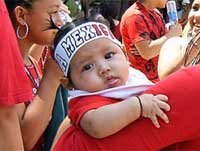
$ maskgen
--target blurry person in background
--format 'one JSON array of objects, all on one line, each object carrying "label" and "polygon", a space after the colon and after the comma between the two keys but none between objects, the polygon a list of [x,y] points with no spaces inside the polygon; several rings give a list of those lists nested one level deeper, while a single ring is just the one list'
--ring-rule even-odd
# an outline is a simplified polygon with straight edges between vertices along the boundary
[{"label": "blurry person in background", "polygon": [[161,47],[166,40],[172,37],[181,35],[182,31],[181,25],[177,23],[171,26],[169,31],[166,29],[164,20],[160,12],[155,8],[164,8],[167,0],[137,0],[134,4],[129,7],[123,15],[120,25],[120,28],[122,36],[122,40],[130,62],[131,66],[143,72],[148,78],[150,80],[154,82],[159,81],[157,69],[158,58]]},{"label": "blurry person in background", "polygon": [[199,54],[200,49],[199,44],[200,46],[200,0],[194,0],[193,4],[192,2],[192,7],[189,13],[187,25],[185,27],[182,37],[174,37],[167,40],[161,49],[160,55],[158,63],[158,71],[160,79],[162,79],[166,77],[170,74],[183,67],[188,66],[192,66],[198,64],[200,61],[200,52]]},{"label": "blurry person in background", "polygon": [[[65,12],[63,9],[63,4],[61,0],[20,0],[22,1],[14,0],[5,0],[12,22],[14,28],[16,32],[18,42],[21,54],[23,58],[24,66],[29,82],[27,82],[32,88],[32,93],[33,99],[26,103],[22,103],[16,106],[16,110],[18,111],[19,118],[25,150],[44,150],[44,132],[49,124],[52,117],[52,112],[54,105],[57,89],[60,84],[60,77],[63,75],[60,69],[53,59],[49,56],[45,57],[45,62],[42,69],[37,59],[33,58],[30,54],[31,47],[35,44],[43,46],[50,46],[53,44],[54,38],[59,29],[66,22],[62,19]],[[42,47],[36,56],[39,58],[43,51]]]}]

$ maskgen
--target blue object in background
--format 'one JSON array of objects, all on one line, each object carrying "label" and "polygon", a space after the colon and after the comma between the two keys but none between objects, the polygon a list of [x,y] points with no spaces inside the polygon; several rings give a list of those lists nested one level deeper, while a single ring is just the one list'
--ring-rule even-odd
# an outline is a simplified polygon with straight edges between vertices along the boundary
[{"label": "blue object in background", "polygon": [[167,9],[167,12],[169,20],[170,23],[173,24],[178,21],[178,16],[177,12],[176,3],[174,0],[170,0],[166,2],[168,3],[166,5]]}]

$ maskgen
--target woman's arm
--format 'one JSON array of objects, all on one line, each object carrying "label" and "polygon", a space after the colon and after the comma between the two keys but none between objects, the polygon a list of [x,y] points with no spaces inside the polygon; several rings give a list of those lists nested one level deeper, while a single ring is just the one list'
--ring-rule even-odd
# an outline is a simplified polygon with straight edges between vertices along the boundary
[{"label": "woman's arm", "polygon": [[11,107],[1,106],[0,109],[0,150],[5,151],[9,151],[24,150],[22,138],[20,129],[19,120],[17,114],[17,113],[14,108],[15,107]]},{"label": "woman's arm", "polygon": [[170,27],[170,31],[165,35],[157,39],[153,40],[152,39],[148,40],[138,41],[140,42],[135,43],[135,45],[141,56],[143,58],[147,60],[148,60],[159,55],[162,45],[170,38],[176,36],[181,36],[182,30],[182,29],[181,25],[177,23],[178,24],[173,25]]},{"label": "woman's arm", "polygon": [[183,64],[183,59],[185,51],[185,49],[183,45],[184,44],[183,39],[184,38],[178,37],[173,37],[166,41],[162,47],[160,52],[158,64],[158,71],[159,77],[160,79],[164,79],[166,77],[170,74],[181,68]]},{"label": "woman's arm", "polygon": [[30,56],[32,56],[38,63],[42,55],[43,51],[45,48],[45,46],[36,44],[33,44],[32,47],[31,47],[29,52]]},{"label": "woman's arm", "polygon": [[[25,149],[32,149],[43,133],[47,126],[51,118],[52,111],[55,99],[56,92],[58,87],[60,83],[59,81],[59,77],[63,75],[60,69],[57,64],[52,60],[54,59],[48,59],[47,63],[45,67],[45,72],[43,77],[39,88],[36,95],[31,103],[25,110],[21,118],[20,124],[21,126],[22,135]],[[19,112],[19,107],[18,110]]]},{"label": "woman's arm", "polygon": [[159,126],[156,116],[156,115],[160,116],[166,123],[168,123],[168,119],[167,117],[161,109],[163,109],[167,111],[169,111],[170,107],[165,102],[161,102],[167,100],[166,96],[161,95],[157,98],[152,95],[148,94],[148,95],[145,94],[140,96],[141,101],[141,105],[140,106],[140,101],[139,99],[135,97],[131,97],[120,102],[114,103],[115,104],[106,105],[97,109],[88,111],[82,118],[80,122],[81,127],[83,128],[85,132],[92,136],[96,138],[102,138],[114,134],[122,129],[131,123],[136,120],[141,116],[145,117],[150,118],[157,128]]}]

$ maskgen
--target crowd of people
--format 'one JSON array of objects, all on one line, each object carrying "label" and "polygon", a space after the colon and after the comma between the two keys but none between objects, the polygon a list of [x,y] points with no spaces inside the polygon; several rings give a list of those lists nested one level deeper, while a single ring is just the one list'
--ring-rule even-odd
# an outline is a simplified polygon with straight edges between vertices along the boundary
[{"label": "crowd of people", "polygon": [[64,0],[5,0],[0,2],[0,30],[3,36],[1,43],[2,83],[0,99],[0,150],[10,151],[21,150],[53,150],[57,151],[66,150],[145,150],[200,150],[200,125],[197,121],[200,115],[198,107],[200,103],[198,93],[200,89],[198,84],[200,71],[200,45],[199,39],[200,35],[200,0],[176,1],[179,14],[179,20],[168,28],[166,27],[167,19],[165,11],[167,0]]}]

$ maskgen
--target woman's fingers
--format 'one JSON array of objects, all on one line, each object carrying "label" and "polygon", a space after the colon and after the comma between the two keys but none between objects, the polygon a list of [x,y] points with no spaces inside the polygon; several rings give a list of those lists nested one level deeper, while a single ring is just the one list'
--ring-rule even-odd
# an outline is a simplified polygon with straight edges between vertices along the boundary
[{"label": "woman's fingers", "polygon": [[70,9],[69,11],[68,7],[64,4],[63,3],[61,9],[67,13],[70,14]]}]

